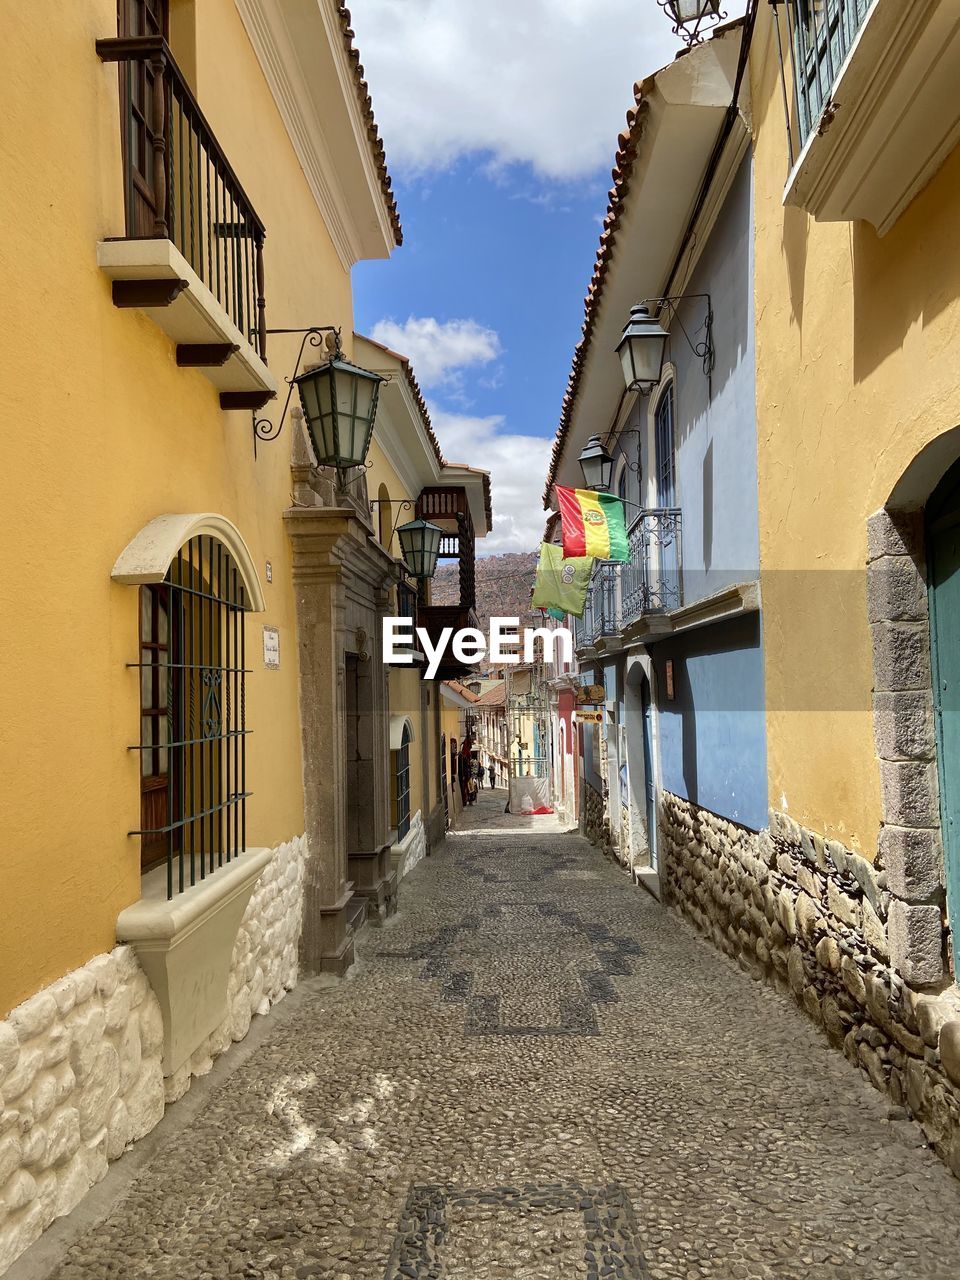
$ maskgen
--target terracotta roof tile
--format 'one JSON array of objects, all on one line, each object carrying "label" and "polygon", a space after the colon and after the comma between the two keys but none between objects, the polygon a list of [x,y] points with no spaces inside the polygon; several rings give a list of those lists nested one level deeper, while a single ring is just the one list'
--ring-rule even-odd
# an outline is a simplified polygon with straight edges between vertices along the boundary
[{"label": "terracotta roof tile", "polygon": [[646,107],[643,96],[645,89],[652,85],[652,77],[634,85],[634,105],[626,112],[627,129],[619,135],[611,186],[593,274],[584,301],[584,319],[581,338],[575,349],[566,391],[562,403],[561,416],[554,443],[543,500],[545,508],[549,506],[550,492],[556,477],[595,323],[603,288],[611,263],[626,196],[629,191],[638,144],[643,132]]},{"label": "terracotta roof tile", "polygon": [[367,342],[388,354],[401,363],[406,380],[422,417],[426,432],[440,467],[447,465],[442,453],[439,442],[433,429],[428,409],[417,380],[413,372],[409,357],[366,335],[355,335],[361,337]]},{"label": "terracotta roof tile", "polygon": [[483,693],[477,700],[479,704],[486,706],[494,706],[505,705],[506,697],[506,687],[505,682],[499,684]]},{"label": "terracotta roof tile", "polygon": [[466,700],[475,703],[482,700],[478,696],[458,681],[452,680],[442,682],[454,692],[462,697]]},{"label": "terracotta roof tile", "polygon": [[490,476],[488,472],[464,464],[450,463],[444,457],[437,437],[433,429],[427,405],[412,369],[411,363],[408,357],[377,341],[366,335],[357,335],[367,342],[388,354],[401,363],[409,387],[421,414],[428,438],[441,468],[450,465],[460,466],[464,469],[475,471],[483,475],[484,504],[488,527],[492,527],[492,500]]},{"label": "terracotta roof tile", "polygon": [[359,51],[354,45],[355,33],[351,26],[351,13],[345,5],[336,2],[336,10],[347,55],[351,65],[361,111],[365,120],[367,137],[378,173],[384,199],[393,230],[395,245],[400,246],[403,241],[403,233],[386,161],[385,151],[375,118],[369,88],[364,77],[364,69],[360,61]]}]

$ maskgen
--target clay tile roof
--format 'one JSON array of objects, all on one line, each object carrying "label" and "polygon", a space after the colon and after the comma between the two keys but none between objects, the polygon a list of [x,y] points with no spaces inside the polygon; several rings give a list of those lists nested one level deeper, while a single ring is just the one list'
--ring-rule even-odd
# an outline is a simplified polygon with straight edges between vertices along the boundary
[{"label": "clay tile roof", "polygon": [[[585,297],[582,336],[575,349],[566,391],[562,402],[561,415],[553,447],[543,499],[544,507],[549,507],[550,492],[555,480],[595,325],[604,286],[611,264],[616,238],[633,175],[638,145],[643,135],[647,105],[645,98],[650,95],[660,71],[634,84],[634,103],[626,114],[626,129],[619,134],[608,204],[598,247],[593,275]],[[746,18],[738,17],[714,29],[712,39],[744,26]],[[684,50],[676,56],[686,56],[690,51]]]},{"label": "clay tile roof", "polygon": [[494,706],[505,705],[506,697],[506,686],[504,681],[492,688],[481,695],[477,700],[479,704],[486,706]]},{"label": "clay tile roof", "polygon": [[439,466],[443,467],[448,464],[443,456],[439,442],[433,429],[428,409],[417,380],[413,372],[410,358],[366,335],[357,335],[367,342],[383,351],[401,363],[408,385],[422,417],[426,432]]},{"label": "clay tile roof", "polygon": [[354,45],[355,33],[351,26],[351,13],[345,5],[337,3],[336,10],[347,55],[351,64],[361,112],[365,120],[367,137],[378,173],[384,199],[394,234],[395,245],[400,246],[403,241],[402,228],[387,166],[384,148],[374,114],[372,102],[358,50]]},{"label": "clay tile roof", "polygon": [[634,85],[634,105],[628,110],[626,118],[627,127],[618,137],[618,144],[612,176],[613,183],[608,196],[608,205],[599,242],[593,274],[585,297],[582,336],[575,349],[566,391],[562,403],[561,416],[554,443],[543,500],[545,508],[549,505],[550,492],[556,477],[579,388],[580,381],[592,337],[604,284],[609,270],[626,197],[629,192],[639,141],[642,135],[646,108],[643,96],[645,88],[651,87],[655,76]]},{"label": "clay tile roof", "polygon": [[481,700],[478,696],[458,681],[454,680],[449,680],[443,682],[454,692],[462,697],[466,700],[475,703]]},{"label": "clay tile roof", "polygon": [[412,369],[411,363],[408,357],[366,335],[357,335],[367,342],[383,351],[401,363],[406,380],[420,412],[428,438],[441,468],[451,465],[482,474],[483,482],[484,504],[488,528],[492,528],[492,497],[490,476],[488,472],[464,464],[450,463],[444,458],[438,439],[433,429],[427,405]]}]

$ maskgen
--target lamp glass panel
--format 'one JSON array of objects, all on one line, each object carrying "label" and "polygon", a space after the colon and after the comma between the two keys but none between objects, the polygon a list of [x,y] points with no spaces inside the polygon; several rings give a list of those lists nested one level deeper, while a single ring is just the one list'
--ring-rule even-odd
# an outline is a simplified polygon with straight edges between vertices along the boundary
[{"label": "lamp glass panel", "polygon": [[672,6],[675,10],[677,21],[683,23],[689,23],[717,13],[719,9],[719,0],[672,0]]},{"label": "lamp glass panel", "polygon": [[328,371],[313,380],[321,413],[330,414],[332,406],[332,398],[331,377]]},{"label": "lamp glass panel", "polygon": [[633,386],[636,381],[636,376],[633,364],[631,347],[629,342],[624,342],[619,349],[619,354],[623,371],[624,380],[627,387]]},{"label": "lamp glass panel", "polygon": [[631,361],[633,368],[635,381],[643,383],[656,384],[660,379],[667,335],[661,332],[648,335],[631,337],[627,341],[631,351]]}]

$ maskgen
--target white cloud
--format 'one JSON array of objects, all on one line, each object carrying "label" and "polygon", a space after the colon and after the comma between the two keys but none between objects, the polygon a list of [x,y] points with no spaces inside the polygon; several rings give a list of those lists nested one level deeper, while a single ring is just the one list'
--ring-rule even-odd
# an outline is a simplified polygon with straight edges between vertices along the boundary
[{"label": "white cloud", "polygon": [[540,499],[552,443],[547,439],[503,431],[505,419],[499,415],[476,417],[448,412],[431,404],[431,419],[445,456],[451,462],[465,462],[490,471],[493,503],[493,532],[477,544],[480,555],[538,549],[546,520]]},{"label": "white cloud", "polygon": [[[448,167],[459,155],[488,152],[496,164],[529,162],[540,176],[555,179],[579,178],[611,163],[617,135],[632,100],[632,85],[671,60],[682,44],[653,0],[351,0],[353,23],[391,167],[397,171],[421,172]],[[729,5],[730,13],[743,12],[743,1]]]},{"label": "white cloud", "polygon": [[460,319],[442,322],[432,317],[411,317],[401,324],[390,318],[379,321],[370,332],[373,339],[410,358],[415,375],[422,386],[428,388],[448,384],[459,385],[459,374],[464,369],[488,364],[501,354],[502,349],[498,333],[471,319]]}]

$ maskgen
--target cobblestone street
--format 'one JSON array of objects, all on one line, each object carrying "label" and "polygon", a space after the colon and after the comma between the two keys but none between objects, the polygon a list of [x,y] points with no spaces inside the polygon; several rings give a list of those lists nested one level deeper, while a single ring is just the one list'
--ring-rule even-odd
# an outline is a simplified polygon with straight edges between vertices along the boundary
[{"label": "cobblestone street", "polygon": [[791,1005],[743,975],[581,839],[561,833],[552,819],[505,818],[502,792],[484,792],[460,831],[402,882],[400,915],[363,935],[356,967],[342,984],[306,983],[251,1055],[208,1092],[204,1107],[185,1124],[172,1109],[156,1153],[103,1219],[72,1240],[51,1274],[65,1280],[105,1277],[314,1277],[334,1280],[555,1280],[654,1277],[956,1277],[960,1263],[960,1185],[923,1145],[922,1132],[870,1087]]}]

